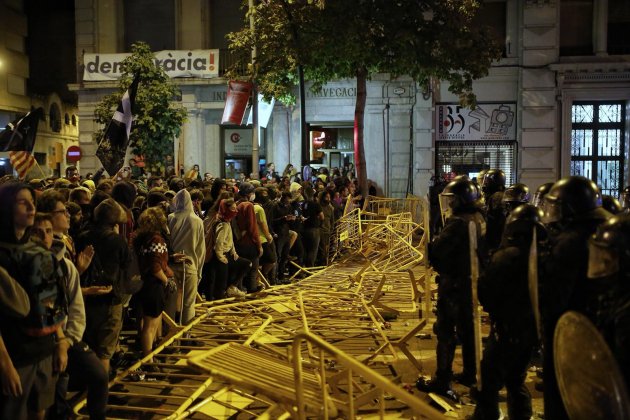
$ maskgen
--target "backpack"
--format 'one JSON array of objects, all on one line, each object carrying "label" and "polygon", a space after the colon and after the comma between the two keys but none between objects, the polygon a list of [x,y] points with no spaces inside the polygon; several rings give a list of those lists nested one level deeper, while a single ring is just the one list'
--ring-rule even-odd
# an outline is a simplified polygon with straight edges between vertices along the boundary
[{"label": "backpack", "polygon": [[27,317],[20,321],[23,330],[28,336],[38,337],[51,335],[61,327],[68,313],[68,300],[66,284],[67,268],[62,262],[58,260],[52,252],[32,242],[21,244],[3,244],[0,248],[0,263],[22,287],[29,297],[31,308]]},{"label": "backpack", "polygon": [[141,278],[139,263],[134,250],[130,248],[129,253],[130,261],[126,270],[119,269],[113,279],[103,268],[98,253],[95,253],[87,270],[81,276],[81,287],[100,286],[112,286],[112,290],[115,295],[124,302],[129,300],[131,296],[136,293],[142,288],[143,282]]},{"label": "backpack", "polygon": [[98,253],[95,252],[93,256],[90,264],[83,274],[81,274],[80,279],[81,287],[102,286],[113,286],[113,279],[109,278],[107,274],[102,267]]},{"label": "backpack", "polygon": [[214,257],[214,249],[216,241],[217,232],[217,228],[221,222],[217,217],[211,220],[207,219],[204,220],[204,232],[205,250],[205,254],[204,263],[210,262]]}]

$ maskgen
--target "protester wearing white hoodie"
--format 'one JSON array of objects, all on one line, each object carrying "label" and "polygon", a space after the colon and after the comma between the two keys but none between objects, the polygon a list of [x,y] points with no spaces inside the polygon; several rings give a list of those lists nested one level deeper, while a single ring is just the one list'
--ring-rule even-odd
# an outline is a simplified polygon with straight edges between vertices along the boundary
[{"label": "protester wearing white hoodie", "polygon": [[186,257],[186,264],[178,263],[172,267],[178,284],[183,286],[183,308],[181,308],[181,324],[188,324],[194,317],[194,306],[197,294],[197,288],[201,276],[205,255],[204,229],[202,220],[195,214],[191,197],[187,190],[182,189],[173,197],[172,208],[173,212],[168,217],[168,225],[170,232],[170,249],[176,253],[183,253]]}]

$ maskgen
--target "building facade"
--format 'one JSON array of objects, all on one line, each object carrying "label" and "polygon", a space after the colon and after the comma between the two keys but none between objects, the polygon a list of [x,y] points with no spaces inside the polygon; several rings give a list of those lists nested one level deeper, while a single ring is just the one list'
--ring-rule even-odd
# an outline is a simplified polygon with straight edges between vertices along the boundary
[{"label": "building facade", "polygon": [[[78,144],[78,120],[76,104],[64,99],[53,89],[45,89],[33,88],[33,80],[39,79],[33,75],[32,55],[36,49],[33,44],[37,42],[37,36],[33,34],[29,25],[28,10],[23,0],[6,0],[0,6],[0,19],[3,29],[3,37],[0,37],[0,127],[2,128],[33,109],[43,107],[45,117],[38,125],[38,133],[33,152],[37,164],[27,173],[27,178],[42,178],[53,175],[63,174],[63,170],[71,163],[66,160],[67,147]],[[0,152],[0,175],[13,174],[8,152]],[[49,62],[47,67],[42,69],[44,78],[52,78],[51,73],[61,73]],[[48,35],[54,41],[55,35]]]},{"label": "building facade", "polygon": [[[488,75],[473,85],[480,106],[474,110],[461,108],[445,84],[435,81],[426,87],[404,78],[393,79],[386,74],[374,75],[369,82],[365,120],[365,147],[368,176],[386,195],[425,194],[434,176],[449,178],[456,174],[474,175],[482,169],[497,166],[506,172],[509,182],[523,182],[532,187],[575,173],[593,178],[607,194],[617,195],[628,181],[628,135],[626,110],[630,94],[630,42],[625,35],[630,27],[630,2],[619,0],[487,0],[479,18],[481,23],[490,24],[504,45],[503,58],[494,64]],[[147,0],[76,0],[75,7],[77,82],[70,87],[79,95],[79,138],[84,157],[80,163],[82,173],[96,169],[93,111],[99,100],[116,86],[114,81],[85,81],[85,54],[111,54],[127,52],[132,42],[143,39],[156,51],[217,51],[218,77],[173,78],[183,94],[181,100],[189,115],[180,137],[174,143],[174,153],[182,170],[199,163],[202,171],[230,177],[257,169],[251,158],[251,126],[221,126],[228,82],[222,75],[230,60],[224,35],[244,25],[240,0],[177,0],[158,2]],[[321,92],[307,94],[305,111],[310,143],[308,153],[310,165],[336,167],[353,162],[352,138],[356,85],[354,80],[340,80],[327,84]],[[287,164],[303,165],[299,105],[287,107],[276,102],[267,126],[260,131],[260,164],[274,162],[279,171]],[[151,10],[151,19],[146,18],[146,10]]]}]

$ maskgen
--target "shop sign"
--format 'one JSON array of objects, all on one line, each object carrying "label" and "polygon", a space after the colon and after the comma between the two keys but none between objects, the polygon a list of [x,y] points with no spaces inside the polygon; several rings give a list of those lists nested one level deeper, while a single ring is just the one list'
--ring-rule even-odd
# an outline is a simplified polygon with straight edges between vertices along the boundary
[{"label": "shop sign", "polygon": [[347,87],[343,86],[335,87],[324,86],[321,90],[314,92],[309,89],[307,90],[306,95],[309,98],[355,98],[357,91],[356,87]]},{"label": "shop sign", "polygon": [[440,104],[436,106],[436,141],[442,141],[446,140],[467,141],[516,140],[516,104],[510,103],[481,103],[473,110],[454,104]]},{"label": "shop sign", "polygon": [[[219,76],[219,49],[209,50],[163,50],[155,53],[155,64],[163,69],[170,78],[181,77],[214,78]],[[123,74],[121,66],[123,60],[131,55],[127,53],[117,54],[102,54],[86,53],[83,60],[84,68],[83,81],[103,81],[119,79]]]},{"label": "shop sign", "polygon": [[252,129],[227,129],[224,131],[225,137],[225,154],[234,155],[244,155],[248,156],[252,154]]}]

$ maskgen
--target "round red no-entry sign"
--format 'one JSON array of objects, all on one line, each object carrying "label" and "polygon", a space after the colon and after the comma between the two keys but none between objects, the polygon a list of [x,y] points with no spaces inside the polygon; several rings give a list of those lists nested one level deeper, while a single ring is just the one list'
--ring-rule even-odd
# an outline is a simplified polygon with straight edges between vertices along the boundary
[{"label": "round red no-entry sign", "polygon": [[81,158],[81,150],[79,146],[69,146],[67,150],[67,160],[70,162],[78,162]]}]

